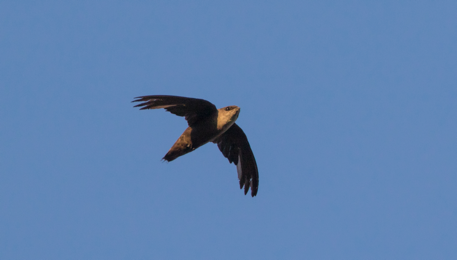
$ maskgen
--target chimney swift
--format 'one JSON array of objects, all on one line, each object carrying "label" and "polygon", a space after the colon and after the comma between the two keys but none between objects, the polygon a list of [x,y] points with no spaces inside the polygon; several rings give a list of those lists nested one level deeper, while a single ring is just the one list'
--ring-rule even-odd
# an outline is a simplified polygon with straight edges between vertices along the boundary
[{"label": "chimney swift", "polygon": [[169,112],[176,115],[185,117],[188,123],[188,127],[182,134],[164,157],[162,159],[169,162],[179,157],[193,151],[199,147],[209,142],[216,143],[224,156],[232,163],[236,165],[241,190],[244,185],[244,192],[246,195],[250,187],[252,197],[256,196],[258,189],[259,179],[256,161],[247,138],[243,131],[235,122],[239,115],[241,109],[237,106],[229,106],[217,109],[215,105],[208,101],[202,99],[165,95],[150,95],[137,97],[131,102],[142,102],[134,107],[141,107],[140,110],[149,109],[158,109],[163,108]]}]

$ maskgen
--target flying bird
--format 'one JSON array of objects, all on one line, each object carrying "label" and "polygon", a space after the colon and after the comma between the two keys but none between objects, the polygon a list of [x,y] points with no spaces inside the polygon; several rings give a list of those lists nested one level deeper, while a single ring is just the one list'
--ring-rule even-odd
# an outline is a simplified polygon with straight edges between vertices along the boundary
[{"label": "flying bird", "polygon": [[164,157],[163,160],[170,162],[181,156],[193,151],[199,147],[209,142],[216,143],[219,149],[229,162],[236,165],[241,190],[244,186],[244,192],[246,195],[251,187],[251,197],[256,196],[258,189],[259,179],[256,161],[247,138],[243,131],[235,122],[239,115],[241,109],[237,106],[229,106],[217,109],[215,105],[206,100],[193,98],[165,95],[137,96],[132,102],[143,102],[134,106],[141,107],[140,110],[151,109],[159,109],[163,108],[167,111],[179,116],[184,117],[188,123],[188,127],[182,134]]}]

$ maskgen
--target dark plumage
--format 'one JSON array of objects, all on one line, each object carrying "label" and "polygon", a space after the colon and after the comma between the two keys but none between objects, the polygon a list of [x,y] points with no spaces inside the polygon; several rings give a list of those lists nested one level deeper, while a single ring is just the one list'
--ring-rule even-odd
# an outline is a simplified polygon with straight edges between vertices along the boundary
[{"label": "dark plumage", "polygon": [[216,143],[222,153],[229,161],[237,166],[238,177],[240,181],[240,188],[244,188],[244,192],[246,195],[250,187],[252,197],[256,196],[258,189],[259,179],[256,161],[246,136],[242,130],[235,122],[238,117],[240,109],[236,106],[230,106],[218,109],[211,102],[201,99],[189,98],[185,97],[161,95],[139,96],[133,102],[142,102],[134,107],[142,107],[139,109],[158,109],[162,108],[176,115],[185,117],[188,123],[188,127],[179,138],[164,157],[162,160],[171,161],[183,155],[192,151],[209,142]]}]

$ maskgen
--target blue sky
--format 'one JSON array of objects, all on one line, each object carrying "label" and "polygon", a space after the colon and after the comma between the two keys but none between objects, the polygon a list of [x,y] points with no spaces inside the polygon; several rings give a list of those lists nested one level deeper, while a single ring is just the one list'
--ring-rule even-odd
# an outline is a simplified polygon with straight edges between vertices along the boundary
[{"label": "blue sky", "polygon": [[[457,47],[457,4],[453,1],[216,1],[67,1],[63,2],[1,1],[0,9],[0,259],[426,259],[456,259],[457,255]],[[137,96],[154,94],[179,95],[207,99],[217,106],[238,105],[242,111],[237,122],[247,134],[258,163],[260,178],[258,197],[245,196],[239,188],[235,166],[227,161],[212,143],[168,164],[160,160],[187,126],[184,119],[161,110],[139,111],[130,102]]]}]

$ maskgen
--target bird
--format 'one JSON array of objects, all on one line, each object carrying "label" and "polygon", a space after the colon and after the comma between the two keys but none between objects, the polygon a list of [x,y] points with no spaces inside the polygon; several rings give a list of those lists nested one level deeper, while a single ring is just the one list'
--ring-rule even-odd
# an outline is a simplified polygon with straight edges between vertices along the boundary
[{"label": "bird", "polygon": [[252,197],[256,196],[258,191],[259,179],[258,169],[255,158],[247,138],[243,131],[235,122],[239,115],[241,109],[237,106],[228,106],[218,109],[215,105],[208,101],[203,99],[166,95],[147,95],[134,98],[133,102],[141,102],[133,107],[140,107],[140,110],[155,109],[164,109],[169,112],[178,116],[184,117],[188,124],[187,128],[181,135],[163,158],[164,161],[170,162],[181,156],[193,151],[206,143],[212,142],[216,144],[223,155],[228,159],[229,163],[235,163],[237,170],[240,188],[243,189],[246,196],[250,188]]}]

